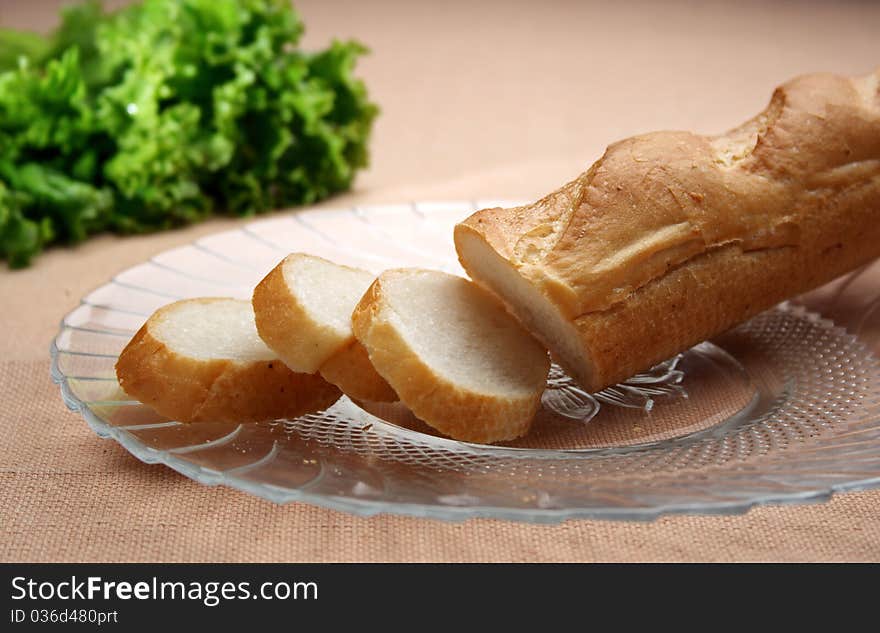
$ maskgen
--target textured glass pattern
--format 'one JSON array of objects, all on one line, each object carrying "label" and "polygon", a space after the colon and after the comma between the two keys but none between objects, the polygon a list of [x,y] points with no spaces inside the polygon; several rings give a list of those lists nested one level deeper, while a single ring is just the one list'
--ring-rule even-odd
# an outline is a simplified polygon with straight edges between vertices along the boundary
[{"label": "textured glass pattern", "polygon": [[452,225],[476,209],[500,204],[494,201],[373,206],[339,210],[307,210],[257,222],[162,253],[122,273],[83,298],[80,306],[65,317],[52,347],[52,373],[69,408],[78,411],[101,437],[111,437],[147,463],[162,463],[202,483],[228,485],[277,502],[304,501],[365,515],[388,512],[457,520],[477,515],[547,523],[580,516],[645,520],[673,512],[741,512],[758,503],[816,501],[838,490],[870,487],[880,482],[880,364],[872,352],[880,342],[877,293],[861,270],[805,299],[780,305],[728,333],[598,394],[585,393],[554,365],[533,431],[523,439],[500,446],[480,446],[440,437],[398,404],[365,404],[365,410],[344,397],[324,413],[260,424],[182,424],[160,417],[119,390],[113,368],[117,355],[133,333],[155,309],[178,298],[197,296],[249,297],[253,286],[287,253],[299,250],[375,271],[389,267],[424,266],[461,274],[452,245]]}]

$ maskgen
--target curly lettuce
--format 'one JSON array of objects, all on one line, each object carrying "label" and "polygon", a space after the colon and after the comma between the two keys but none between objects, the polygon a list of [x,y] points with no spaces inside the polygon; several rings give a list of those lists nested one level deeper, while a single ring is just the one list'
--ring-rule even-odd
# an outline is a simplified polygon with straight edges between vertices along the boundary
[{"label": "curly lettuce", "polygon": [[96,1],[65,9],[59,29],[49,38],[0,30],[0,255],[13,267],[24,266],[49,243],[75,243],[98,231],[147,232],[199,221],[214,212],[248,215],[280,207],[314,202],[350,187],[357,171],[368,164],[368,142],[377,107],[370,102],[363,82],[354,76],[355,62],[367,50],[358,42],[333,42],[325,51],[305,52],[296,47],[304,28],[298,15],[286,0],[147,0],[114,13],[105,13]]}]

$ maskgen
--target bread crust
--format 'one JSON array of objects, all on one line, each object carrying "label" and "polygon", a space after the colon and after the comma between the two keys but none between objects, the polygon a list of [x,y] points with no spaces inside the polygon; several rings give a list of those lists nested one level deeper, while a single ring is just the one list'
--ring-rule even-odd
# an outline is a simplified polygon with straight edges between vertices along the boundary
[{"label": "bread crust", "polygon": [[489,443],[514,439],[523,435],[528,431],[539,406],[544,384],[537,385],[535,392],[520,398],[509,398],[469,390],[453,383],[433,370],[409,345],[389,318],[394,313],[383,292],[383,281],[387,276],[407,272],[391,270],[384,273],[373,283],[353,312],[352,323],[355,336],[369,353],[369,357],[378,372],[396,392],[402,402],[419,418],[442,433],[458,440],[483,443]]},{"label": "bread crust", "polygon": [[187,299],[161,308],[149,318],[123,350],[116,364],[117,379],[125,392],[168,418],[184,422],[218,421],[223,422],[250,422],[295,417],[329,407],[341,396],[339,390],[318,376],[293,372],[279,360],[242,361],[231,359],[198,359],[182,355],[157,338],[151,330],[153,325],[164,318],[180,304],[193,301],[208,304],[218,299]]},{"label": "bread crust", "polygon": [[[345,394],[354,399],[380,402],[398,400],[394,391],[373,367],[366,352],[356,341],[353,335],[341,341],[337,332],[314,319],[290,290],[290,285],[284,274],[284,266],[293,259],[300,258],[322,259],[311,255],[292,253],[280,262],[255,288],[252,299],[258,335],[293,370],[308,373],[321,373],[325,379],[339,387]],[[343,268],[349,268],[330,262],[326,263]]]},{"label": "bread crust", "polygon": [[356,340],[352,340],[349,344],[342,348],[321,366],[320,373],[326,380],[340,388],[343,393],[355,400],[362,400],[378,402],[393,402],[398,400],[398,396],[388,383],[377,372],[369,357],[367,350]]},{"label": "bread crust", "polygon": [[252,298],[257,330],[260,337],[283,361],[286,365],[295,371],[312,374],[317,372],[320,366],[331,354],[336,345],[336,336],[329,335],[327,328],[314,320],[291,293],[283,271],[286,262],[300,254],[292,254],[284,259],[255,287]]},{"label": "bread crust", "polygon": [[[536,323],[526,323],[587,390],[599,390],[739,323],[785,299],[816,287],[880,255],[880,71],[859,79],[823,74],[800,77],[778,88],[765,112],[726,134],[710,137],[683,132],[662,132],[634,137],[612,145],[585,174],[534,204],[514,209],[482,209],[456,227],[455,241],[462,265],[475,280],[497,293],[525,322],[528,309],[486,276],[485,259],[496,256],[532,286],[561,320],[573,326],[584,357],[572,360]],[[477,254],[464,247],[468,241],[482,245]]]}]

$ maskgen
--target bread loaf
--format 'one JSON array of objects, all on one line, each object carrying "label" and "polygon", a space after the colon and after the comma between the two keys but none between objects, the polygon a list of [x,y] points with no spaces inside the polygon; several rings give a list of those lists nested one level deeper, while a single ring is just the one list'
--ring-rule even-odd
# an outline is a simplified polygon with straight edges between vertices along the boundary
[{"label": "bread loaf", "polygon": [[602,158],[578,178],[528,207],[481,210],[455,227],[455,242],[460,261],[472,279],[496,293],[508,307],[551,351],[556,360],[586,389],[594,391],[620,381],[789,298],[824,283],[880,255],[880,71],[856,79],[821,73],[797,78],[777,88],[767,109],[740,127],[720,136],[704,136],[687,132],[660,132],[633,137],[611,145]]}]

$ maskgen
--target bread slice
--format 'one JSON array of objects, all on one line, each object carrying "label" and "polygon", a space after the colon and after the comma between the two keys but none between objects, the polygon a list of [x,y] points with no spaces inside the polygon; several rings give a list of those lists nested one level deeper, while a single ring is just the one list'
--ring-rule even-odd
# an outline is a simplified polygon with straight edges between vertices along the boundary
[{"label": "bread slice", "polygon": [[880,71],[857,79],[825,74],[799,77],[777,88],[767,109],[729,133],[711,137],[687,132],[659,132],[632,137],[611,145],[601,159],[576,179],[533,204],[517,208],[480,210],[455,227],[455,242],[460,261],[471,278],[498,295],[531,332],[548,347],[556,360],[588,391],[599,390],[718,334],[792,296],[807,291],[880,256]]},{"label": "bread slice", "polygon": [[122,351],[116,365],[117,378],[124,391],[165,416],[183,422],[215,421],[226,422],[247,422],[294,417],[327,408],[340,397],[339,390],[319,376],[292,372],[257,336],[251,304],[246,301],[223,298],[186,299],[163,307],[151,316]]},{"label": "bread slice", "polygon": [[318,372],[352,398],[362,400],[393,401],[398,398],[389,385],[376,373],[366,353],[355,340],[351,328],[351,313],[375,277],[370,272],[337,264],[313,255],[294,253],[282,260],[255,288],[252,300],[259,336],[288,366],[297,371],[312,373]]},{"label": "bread slice", "polygon": [[328,359],[320,368],[320,374],[329,382],[339,387],[346,395],[355,400],[379,402],[394,402],[398,400],[398,396],[388,383],[376,371],[365,348],[354,337],[351,342]]},{"label": "bread slice", "polygon": [[468,280],[441,272],[416,269],[399,269],[383,272],[360,301],[352,316],[353,333],[363,345],[376,369],[414,414],[435,429],[455,439],[477,442],[493,442],[513,439],[526,433],[538,408],[549,369],[548,353],[504,309],[495,298]]}]

